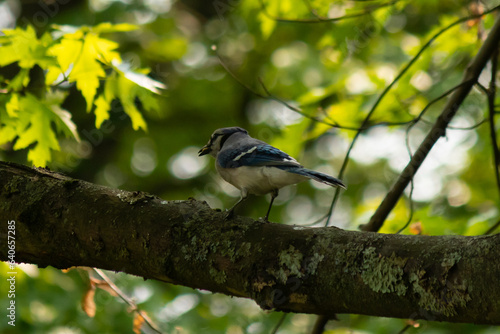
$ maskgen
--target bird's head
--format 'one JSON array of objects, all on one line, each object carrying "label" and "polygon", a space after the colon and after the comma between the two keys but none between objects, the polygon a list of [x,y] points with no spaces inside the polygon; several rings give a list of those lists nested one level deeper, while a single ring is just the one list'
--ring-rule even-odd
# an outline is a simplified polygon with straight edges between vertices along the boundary
[{"label": "bird's head", "polygon": [[221,128],[214,131],[210,138],[208,142],[204,147],[199,150],[199,157],[207,154],[213,155],[211,156],[216,157],[217,153],[219,152],[226,141],[230,136],[236,133],[243,133],[248,135],[248,133],[245,129],[238,127],[228,127],[226,128]]}]

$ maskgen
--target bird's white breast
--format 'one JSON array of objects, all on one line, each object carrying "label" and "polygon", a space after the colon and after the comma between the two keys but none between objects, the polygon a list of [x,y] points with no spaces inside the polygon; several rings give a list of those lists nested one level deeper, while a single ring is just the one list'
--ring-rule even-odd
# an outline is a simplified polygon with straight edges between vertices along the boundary
[{"label": "bird's white breast", "polygon": [[296,174],[290,173],[275,167],[267,166],[244,166],[236,168],[223,168],[216,163],[216,168],[223,179],[240,190],[245,189],[251,194],[259,195],[263,195],[288,185],[295,184],[307,180],[306,177]]}]

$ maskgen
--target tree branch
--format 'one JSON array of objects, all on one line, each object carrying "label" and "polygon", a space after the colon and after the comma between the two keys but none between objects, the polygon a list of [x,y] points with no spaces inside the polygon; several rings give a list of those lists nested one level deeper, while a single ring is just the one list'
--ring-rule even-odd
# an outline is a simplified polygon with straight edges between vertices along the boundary
[{"label": "tree branch", "polygon": [[[491,138],[493,154],[493,165],[497,188],[500,194],[500,153],[497,141],[496,133],[495,120],[495,109],[496,87],[496,80],[498,64],[499,49],[498,44],[491,58],[491,76],[489,88],[487,91],[488,102],[489,116],[490,138]],[[500,201],[500,195],[499,198]]]},{"label": "tree branch", "polygon": [[[473,237],[451,236],[404,236],[341,230],[337,228],[305,228],[263,222],[241,217],[225,222],[224,214],[196,200],[167,201],[142,192],[129,192],[91,184],[42,169],[33,169],[11,163],[0,162],[0,215],[4,220],[1,232],[2,241],[6,239],[8,222],[15,221],[15,261],[55,267],[87,266],[119,271],[167,282],[255,300],[263,309],[329,315],[336,313],[354,313],[378,316],[487,324],[500,324],[500,286],[493,284],[500,276],[500,235]],[[0,260],[8,260],[8,248],[1,246]]]},{"label": "tree branch", "polygon": [[498,17],[486,40],[476,56],[466,71],[461,85],[453,94],[450,98],[443,111],[436,121],[426,137],[421,144],[408,164],[402,172],[400,176],[369,221],[369,230],[378,230],[394,207],[410,181],[414,176],[434,145],[441,137],[445,135],[447,126],[453,118],[462,102],[466,98],[486,64],[498,46],[500,39],[500,17]]}]

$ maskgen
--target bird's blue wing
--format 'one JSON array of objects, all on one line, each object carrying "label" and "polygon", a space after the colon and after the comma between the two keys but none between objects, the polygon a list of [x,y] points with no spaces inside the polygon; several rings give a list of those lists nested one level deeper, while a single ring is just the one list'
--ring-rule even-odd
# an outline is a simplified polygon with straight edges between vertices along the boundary
[{"label": "bird's blue wing", "polygon": [[220,166],[224,168],[235,168],[243,166],[300,166],[300,164],[293,158],[284,152],[274,147],[267,144],[263,144],[261,145],[250,145],[245,147],[241,147],[237,150],[231,150],[221,151],[218,155],[217,160]]}]

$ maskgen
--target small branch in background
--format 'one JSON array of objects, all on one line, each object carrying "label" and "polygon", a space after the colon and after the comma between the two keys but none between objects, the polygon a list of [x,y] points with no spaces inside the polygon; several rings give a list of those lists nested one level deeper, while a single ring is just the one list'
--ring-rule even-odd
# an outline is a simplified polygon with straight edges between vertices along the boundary
[{"label": "small branch in background", "polygon": [[[410,125],[406,129],[405,143],[410,160],[413,158],[413,154],[411,150],[409,138],[411,129],[421,120],[425,113],[433,104],[447,96],[453,92],[458,88],[467,83],[468,82],[463,82],[455,86],[439,96],[428,103]],[[396,234],[400,234],[401,232],[409,226],[413,218],[414,212],[414,205],[412,197],[413,197],[414,185],[413,176],[410,181],[410,192],[408,197],[410,204],[410,213],[407,221],[404,226],[397,231]]]},{"label": "small branch in background", "polygon": [[[396,234],[400,234],[405,228],[409,226],[413,218],[414,210],[414,205],[412,197],[413,197],[414,186],[414,182],[413,177],[410,182],[410,192],[409,196],[410,206],[410,214],[406,223],[405,224],[400,230],[396,232]],[[406,130],[405,142],[407,150],[410,160],[414,157],[412,153],[409,139],[410,131],[413,125],[412,123]],[[425,110],[429,104],[423,109]],[[422,115],[422,113],[418,116]]]},{"label": "small branch in background", "polygon": [[309,19],[294,19],[281,17],[277,17],[272,15],[268,12],[263,0],[260,0],[262,11],[269,19],[279,22],[290,23],[326,23],[337,22],[343,20],[350,19],[363,16],[368,15],[374,12],[379,9],[391,6],[395,4],[401,0],[396,0],[387,2],[382,4],[365,6],[367,7],[358,13],[350,14],[342,16],[332,18],[319,16],[313,8],[307,3],[306,4],[310,12],[315,18]]},{"label": "small branch in background", "polygon": [[[349,160],[350,154],[357,139],[363,130],[368,124],[371,117],[382,100],[392,88],[399,80],[420,57],[427,48],[442,34],[453,27],[464,22],[481,17],[495,10],[500,9],[500,5],[490,10],[477,15],[470,16],[459,19],[440,30],[427,41],[418,52],[399,73],[390,84],[386,87],[372,107],[363,121],[357,133],[356,133],[346,154],[341,168],[339,172],[338,177],[341,179],[346,169]],[[337,188],[329,210],[328,218],[324,226],[328,226],[330,222],[332,214],[339,197],[340,189]],[[461,83],[465,85],[465,82]]]},{"label": "small branch in background", "polygon": [[331,316],[321,315],[317,317],[317,318],[313,328],[311,332],[311,334],[321,334],[324,332],[326,324],[328,323],[328,321],[333,319],[337,321],[336,316],[332,318]]},{"label": "small branch in background", "polygon": [[454,130],[463,130],[467,131],[468,130],[472,130],[477,128],[487,122],[489,121],[486,119],[484,119],[479,122],[473,125],[466,127],[460,127],[452,126],[448,126],[447,129]]},{"label": "small branch in background", "polygon": [[[491,76],[490,83],[489,87],[487,91],[489,114],[489,120],[490,136],[492,144],[493,154],[493,166],[498,190],[500,194],[500,153],[497,140],[495,125],[495,108],[496,86],[496,79],[498,64],[499,49],[498,45],[491,58]],[[500,195],[498,200],[500,201]]]},{"label": "small branch in background", "polygon": [[488,61],[497,48],[500,40],[500,16],[496,21],[483,45],[467,69],[463,79],[464,84],[453,93],[443,111],[434,124],[434,125],[420,145],[414,156],[402,172],[397,180],[365,227],[369,230],[378,230],[394,207],[405,189],[429,153],[432,148],[441,137],[445,135],[446,129],[449,124],[455,115],[459,107],[467,96]]},{"label": "small branch in background", "polygon": [[283,313],[273,330],[272,329],[271,334],[276,334],[277,332],[284,322],[287,316],[287,313]]},{"label": "small branch in background", "polygon": [[486,235],[493,234],[493,233],[500,225],[500,220],[491,227],[484,233]]},{"label": "small branch in background", "polygon": [[145,322],[154,332],[159,334],[163,334],[159,328],[150,318],[144,311],[140,310],[136,303],[118,288],[106,274],[101,270],[97,268],[93,268],[94,272],[96,272],[106,283],[123,301],[129,305],[131,311],[136,313],[136,317],[134,320],[134,330],[141,327],[142,323]]}]

